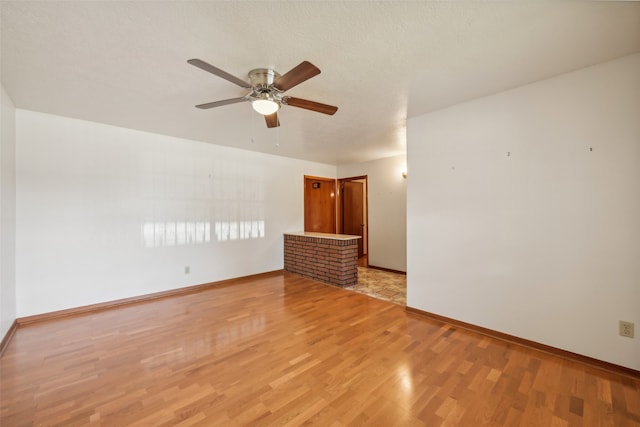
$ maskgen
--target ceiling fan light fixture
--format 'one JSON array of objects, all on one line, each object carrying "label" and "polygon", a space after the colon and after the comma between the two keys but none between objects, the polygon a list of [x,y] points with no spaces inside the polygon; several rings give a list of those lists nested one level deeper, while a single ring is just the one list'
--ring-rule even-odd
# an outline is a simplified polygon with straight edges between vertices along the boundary
[{"label": "ceiling fan light fixture", "polygon": [[280,109],[280,104],[276,101],[268,97],[266,97],[252,101],[252,106],[255,111],[262,115],[270,115],[276,112]]}]

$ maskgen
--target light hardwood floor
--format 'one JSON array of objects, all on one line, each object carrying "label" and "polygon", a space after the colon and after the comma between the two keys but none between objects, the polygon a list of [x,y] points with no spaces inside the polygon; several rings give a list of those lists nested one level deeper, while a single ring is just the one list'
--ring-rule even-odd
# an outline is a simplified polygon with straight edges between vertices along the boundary
[{"label": "light hardwood floor", "polygon": [[305,424],[324,426],[360,425],[383,426],[495,425],[558,426],[640,426],[640,380],[618,375],[406,313],[404,307],[286,273],[279,273],[201,292],[84,315],[20,327],[0,360],[0,426],[78,426],[91,424],[109,426],[295,426]]}]

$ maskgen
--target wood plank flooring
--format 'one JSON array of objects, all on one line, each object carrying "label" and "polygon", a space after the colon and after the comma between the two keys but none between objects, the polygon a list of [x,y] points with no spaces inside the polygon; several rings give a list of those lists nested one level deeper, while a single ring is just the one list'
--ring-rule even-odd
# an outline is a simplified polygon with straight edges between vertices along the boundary
[{"label": "wood plank flooring", "polygon": [[610,373],[404,312],[404,307],[284,273],[196,293],[91,314],[20,327],[0,360],[0,426],[7,426],[290,426],[307,425],[330,426],[361,425],[386,426],[640,426],[640,380]]}]

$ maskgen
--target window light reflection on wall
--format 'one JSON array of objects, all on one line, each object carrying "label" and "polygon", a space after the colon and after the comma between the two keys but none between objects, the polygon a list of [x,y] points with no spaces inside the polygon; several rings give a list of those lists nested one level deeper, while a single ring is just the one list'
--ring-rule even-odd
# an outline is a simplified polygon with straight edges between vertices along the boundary
[{"label": "window light reflection on wall", "polygon": [[[193,244],[203,244],[211,241],[211,222],[164,222],[150,221],[144,223],[142,232],[144,247],[158,247],[179,246]],[[215,240],[219,242],[223,241],[257,239],[264,238],[265,234],[265,223],[261,220],[253,221],[216,221],[214,225]]]},{"label": "window light reflection on wall", "polygon": [[215,223],[215,233],[217,241],[238,240],[242,240],[264,238],[264,221],[260,220],[261,221],[219,221]]},{"label": "window light reflection on wall", "polygon": [[146,207],[140,226],[140,243],[142,247],[149,248],[207,244],[265,238],[265,181],[262,166],[237,159],[197,156],[195,152],[188,152],[175,158],[161,151],[153,151],[145,161],[140,183],[141,200]]},{"label": "window light reflection on wall", "polygon": [[198,221],[186,222],[182,221],[178,222],[147,221],[143,223],[142,229],[143,247],[158,247],[179,246],[191,244],[202,244],[211,241],[211,226],[210,222]]}]

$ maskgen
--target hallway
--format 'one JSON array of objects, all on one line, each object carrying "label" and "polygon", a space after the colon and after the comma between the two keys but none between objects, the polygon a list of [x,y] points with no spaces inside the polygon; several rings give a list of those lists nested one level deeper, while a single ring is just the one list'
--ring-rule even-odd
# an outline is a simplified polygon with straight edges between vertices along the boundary
[{"label": "hallway", "polygon": [[399,305],[406,306],[406,275],[366,267],[366,255],[360,259],[358,263],[358,282],[356,285],[344,288],[352,291],[394,303]]}]

